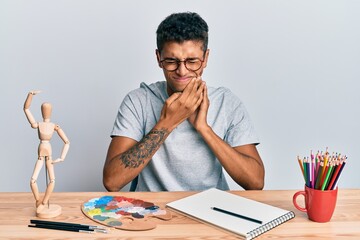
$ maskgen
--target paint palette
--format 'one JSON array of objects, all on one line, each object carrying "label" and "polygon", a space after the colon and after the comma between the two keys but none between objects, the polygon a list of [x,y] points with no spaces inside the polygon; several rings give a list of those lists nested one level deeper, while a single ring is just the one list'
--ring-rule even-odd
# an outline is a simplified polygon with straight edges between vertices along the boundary
[{"label": "paint palette", "polygon": [[137,231],[142,230],[149,230],[155,228],[157,224],[150,218],[155,218],[163,220],[170,220],[172,217],[170,212],[157,206],[153,203],[144,201],[139,199],[129,198],[122,196],[103,196],[98,198],[93,198],[82,204],[81,208],[83,213],[88,217],[96,222],[107,226],[125,230],[133,230]]}]

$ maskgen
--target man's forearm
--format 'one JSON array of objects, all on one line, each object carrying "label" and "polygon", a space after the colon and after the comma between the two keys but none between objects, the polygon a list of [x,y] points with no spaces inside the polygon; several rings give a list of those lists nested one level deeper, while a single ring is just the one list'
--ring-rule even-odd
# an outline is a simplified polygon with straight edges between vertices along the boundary
[{"label": "man's forearm", "polygon": [[264,167],[261,159],[254,145],[248,145],[241,147],[234,148],[229,145],[216,135],[216,133],[209,127],[200,133],[205,141],[218,159],[224,168],[232,178],[236,182],[245,189],[262,189],[264,184]]},{"label": "man's forearm", "polygon": [[[103,177],[103,181],[104,185],[108,191],[118,191],[122,188],[138,175],[147,164],[159,148],[169,134],[170,132],[165,128],[159,128],[154,127],[140,142],[135,142],[130,144],[118,139],[113,139],[112,143],[110,144],[108,154],[104,168]],[[128,149],[121,152],[122,148],[127,148],[126,145],[129,145]],[[116,154],[119,150],[121,153]]]},{"label": "man's forearm", "polygon": [[121,154],[118,157],[121,162],[125,168],[137,168],[141,165],[148,161],[155,153],[159,148],[169,134],[168,130],[164,129],[156,130],[158,129],[153,129],[139,142],[127,151]]}]

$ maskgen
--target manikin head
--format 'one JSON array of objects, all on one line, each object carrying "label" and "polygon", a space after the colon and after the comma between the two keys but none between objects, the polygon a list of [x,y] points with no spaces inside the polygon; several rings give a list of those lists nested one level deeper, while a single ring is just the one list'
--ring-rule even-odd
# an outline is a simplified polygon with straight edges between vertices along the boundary
[{"label": "manikin head", "polygon": [[46,102],[41,105],[41,110],[42,116],[45,122],[46,121],[50,121],[52,109],[52,105],[49,103]]}]

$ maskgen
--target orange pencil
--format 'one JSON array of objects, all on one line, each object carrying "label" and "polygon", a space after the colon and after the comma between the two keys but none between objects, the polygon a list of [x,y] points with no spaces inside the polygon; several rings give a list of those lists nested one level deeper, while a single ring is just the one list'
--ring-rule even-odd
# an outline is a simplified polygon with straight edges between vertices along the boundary
[{"label": "orange pencil", "polygon": [[[328,157],[329,154],[327,150],[326,148],[326,150],[324,160],[324,166],[327,166],[329,155]],[[324,173],[325,169],[323,169],[322,174],[323,177]]]},{"label": "orange pencil", "polygon": [[302,171],[302,175],[303,175],[305,181],[306,181],[304,173],[303,165],[302,161],[298,155],[297,159],[298,157],[298,161],[301,171]]}]

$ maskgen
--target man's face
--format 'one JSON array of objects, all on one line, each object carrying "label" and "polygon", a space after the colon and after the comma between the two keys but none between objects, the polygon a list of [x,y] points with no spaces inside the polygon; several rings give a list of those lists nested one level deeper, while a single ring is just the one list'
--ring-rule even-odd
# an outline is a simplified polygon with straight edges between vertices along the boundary
[{"label": "man's face", "polygon": [[[183,43],[169,42],[165,43],[163,49],[160,54],[158,50],[156,53],[159,66],[162,68],[167,82],[167,89],[169,96],[175,92],[182,92],[191,79],[202,75],[204,69],[207,65],[209,51],[208,49],[204,55],[202,48],[202,42],[190,41],[184,41]],[[182,61],[186,59],[194,59],[197,58],[203,61],[201,66],[198,70],[194,71],[189,70],[185,67],[185,63],[181,62],[177,69],[174,71],[168,71],[165,69],[160,61],[166,59],[174,59]]]}]

